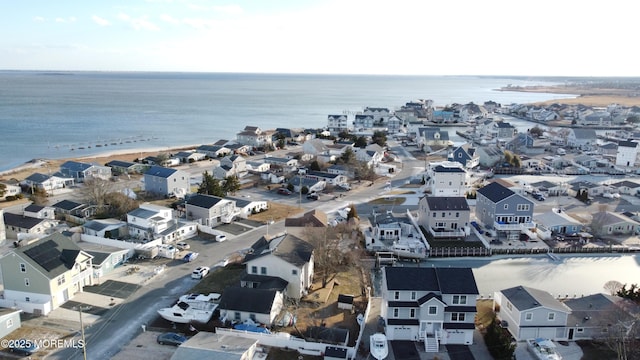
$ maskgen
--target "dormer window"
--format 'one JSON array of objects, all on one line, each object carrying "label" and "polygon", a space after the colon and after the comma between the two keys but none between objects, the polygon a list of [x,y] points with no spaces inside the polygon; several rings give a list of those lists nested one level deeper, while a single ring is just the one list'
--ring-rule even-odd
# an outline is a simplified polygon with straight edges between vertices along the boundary
[{"label": "dormer window", "polygon": [[21,263],[19,264],[20,268],[20,272],[25,273],[26,271],[26,265],[25,263]]}]

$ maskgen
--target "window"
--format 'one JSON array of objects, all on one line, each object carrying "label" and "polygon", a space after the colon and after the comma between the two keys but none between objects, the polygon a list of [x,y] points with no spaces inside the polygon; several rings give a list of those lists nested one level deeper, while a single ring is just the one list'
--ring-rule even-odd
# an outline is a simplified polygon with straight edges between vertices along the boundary
[{"label": "window", "polygon": [[292,269],[292,275],[294,275],[294,276],[298,274],[298,273],[297,269]]},{"label": "window", "polygon": [[460,214],[459,212],[456,212],[456,216],[455,214],[456,218],[459,218]]},{"label": "window", "polygon": [[576,331],[578,333],[582,333],[584,332],[584,328],[577,328]]},{"label": "window", "polygon": [[399,291],[396,291],[394,294],[394,299],[397,300],[399,299],[399,293],[400,295]]},{"label": "window", "polygon": [[30,302],[30,297],[25,297],[25,301],[28,302]]},{"label": "window", "polygon": [[509,302],[507,302],[507,306],[508,310],[512,311],[512,304]]},{"label": "window", "polygon": [[525,320],[527,321],[531,321],[533,316],[532,315],[534,314],[530,313],[526,313],[525,316]]},{"label": "window", "polygon": [[444,218],[446,216],[444,211],[443,213],[442,211],[442,217]]},{"label": "window", "polygon": [[22,263],[20,263],[20,271],[24,273],[26,272],[26,264]]},{"label": "window", "polygon": [[528,211],[529,209],[529,204],[518,204],[517,207],[517,211]]},{"label": "window", "polygon": [[234,312],[234,319],[239,322],[240,320],[241,322],[241,313],[239,312]]},{"label": "window", "polygon": [[507,210],[508,208],[508,204],[504,204],[504,209]]},{"label": "window", "polygon": [[261,267],[261,275],[267,275],[267,268],[265,267]]},{"label": "window", "polygon": [[433,212],[433,216],[435,219],[436,215],[436,212]]},{"label": "window", "polygon": [[451,313],[451,321],[454,322],[461,322],[465,321],[465,313]]},{"label": "window", "polygon": [[59,286],[65,283],[65,278],[64,274],[62,275],[61,276],[57,278],[57,282],[58,286]]},{"label": "window", "polygon": [[258,273],[257,266],[252,266],[251,268],[251,272],[252,274],[256,274]]},{"label": "window", "polygon": [[548,315],[548,320],[550,321],[554,321],[555,319],[555,313],[551,312]]},{"label": "window", "polygon": [[13,325],[13,319],[8,319],[6,323],[7,327],[7,328],[11,328]]},{"label": "window", "polygon": [[393,311],[393,317],[396,318],[399,316],[399,310],[398,308],[394,308]]},{"label": "window", "polygon": [[413,309],[410,309],[410,318],[415,318],[415,309],[411,308]]},{"label": "window", "polygon": [[437,315],[437,307],[435,306],[429,306],[428,310],[428,314],[431,315]]},{"label": "window", "polygon": [[24,278],[25,286],[30,286],[30,282],[29,278]]},{"label": "window", "polygon": [[457,304],[455,305],[462,304],[466,304],[467,302],[467,296],[465,295],[454,295],[453,298],[453,304]]},{"label": "window", "polygon": [[416,300],[416,292],[414,291],[412,292],[411,293],[411,300]]},{"label": "window", "polygon": [[256,315],[252,313],[249,315],[249,317],[250,319],[255,322],[256,320]]}]

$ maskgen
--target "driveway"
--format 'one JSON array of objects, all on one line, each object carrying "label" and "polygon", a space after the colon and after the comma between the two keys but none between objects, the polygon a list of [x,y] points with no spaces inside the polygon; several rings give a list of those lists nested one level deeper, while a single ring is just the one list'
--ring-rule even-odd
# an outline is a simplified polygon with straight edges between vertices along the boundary
[{"label": "driveway", "polygon": [[420,360],[420,356],[418,351],[414,342],[410,341],[402,341],[396,340],[394,341],[390,341],[392,349],[395,359],[410,360]]},{"label": "driveway", "polygon": [[104,315],[109,309],[104,307],[96,306],[89,304],[68,300],[70,301],[65,302],[61,307],[69,310],[73,310],[77,311],[81,305],[82,312],[95,315],[100,316]]},{"label": "driveway", "polygon": [[446,345],[447,352],[451,360],[476,360],[470,350],[469,346],[463,345]]},{"label": "driveway", "polygon": [[132,294],[139,288],[142,286],[124,282],[112,280],[108,280],[102,284],[93,286],[84,287],[83,291],[94,293],[110,297],[115,297],[123,299],[127,298]]}]

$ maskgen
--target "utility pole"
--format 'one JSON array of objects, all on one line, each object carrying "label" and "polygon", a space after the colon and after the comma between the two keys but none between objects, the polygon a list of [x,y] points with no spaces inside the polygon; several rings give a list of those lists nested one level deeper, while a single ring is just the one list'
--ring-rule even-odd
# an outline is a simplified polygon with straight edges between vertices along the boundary
[{"label": "utility pole", "polygon": [[82,307],[80,306],[78,306],[79,315],[80,319],[81,332],[81,336],[83,344],[82,343],[83,355],[83,359],[86,360],[87,360],[86,345],[84,328],[83,321],[82,311]]}]

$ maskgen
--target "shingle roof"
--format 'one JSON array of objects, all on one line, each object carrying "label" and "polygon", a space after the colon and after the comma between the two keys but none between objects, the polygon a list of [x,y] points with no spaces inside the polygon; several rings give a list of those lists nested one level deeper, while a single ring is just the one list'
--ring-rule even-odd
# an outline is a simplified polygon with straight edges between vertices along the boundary
[{"label": "shingle roof", "polygon": [[542,306],[551,309],[568,313],[571,311],[568,307],[557,300],[550,294],[548,292],[524,286],[518,286],[500,291],[519,311],[537,308]]},{"label": "shingle roof", "polygon": [[117,167],[128,168],[132,166],[136,165],[136,163],[127,161],[115,160],[113,160],[105,164],[110,167]]},{"label": "shingle roof", "polygon": [[155,176],[158,177],[167,178],[174,174],[177,170],[175,169],[168,168],[157,166],[152,166],[152,167],[148,169],[145,173],[145,175]]},{"label": "shingle roof", "polygon": [[264,237],[260,238],[257,242],[252,245],[252,252],[246,255],[245,262],[253,260],[257,258],[271,254],[293,265],[300,267],[304,265],[310,261],[313,254],[314,247],[307,242],[290,234],[286,234],[269,240]]},{"label": "shingle roof", "polygon": [[75,172],[79,172],[84,171],[94,166],[94,164],[83,163],[74,161],[68,161],[59,166],[62,169],[66,169]]},{"label": "shingle roof", "polygon": [[5,226],[12,226],[24,229],[30,229],[38,225],[45,220],[28,216],[21,215],[10,213],[3,213],[4,221]]},{"label": "shingle roof", "polygon": [[137,208],[129,212],[128,215],[146,219],[152,218],[152,217],[157,215],[157,212],[141,208]]},{"label": "shingle roof", "polygon": [[516,193],[511,190],[500,184],[496,182],[493,182],[477,190],[477,194],[478,192],[493,202],[496,203],[511,196]]},{"label": "shingle roof", "polygon": [[426,200],[430,210],[469,210],[469,207],[466,198],[462,197],[447,197],[427,196]]},{"label": "shingle roof", "polygon": [[35,205],[36,204],[31,204],[24,208],[24,211],[29,212],[38,212],[46,207],[43,206]]},{"label": "shingle roof", "polygon": [[186,201],[186,204],[203,208],[208,209],[213,207],[221,201],[223,200],[222,198],[210,195],[200,194],[192,196]]},{"label": "shingle roof", "polygon": [[258,286],[253,288],[265,290],[273,290],[284,291],[289,282],[279,277],[245,273],[240,280],[242,281],[258,283]]},{"label": "shingle roof", "polygon": [[84,205],[82,204],[68,200],[63,200],[53,205],[52,206],[52,207],[61,209],[69,211]]},{"label": "shingle roof", "polygon": [[636,148],[638,144],[637,142],[629,141],[619,141],[618,146],[627,147]]},{"label": "shingle roof", "polygon": [[440,165],[439,165],[434,168],[435,173],[436,172],[447,172],[452,173],[456,172],[461,173],[465,173],[465,170],[459,167],[447,167]]},{"label": "shingle roof", "polygon": [[16,254],[27,261],[33,266],[37,268],[45,275],[52,279],[60,275],[73,268],[77,258],[82,250],[69,238],[59,233],[55,233],[37,241],[14,250]]},{"label": "shingle roof", "polygon": [[242,287],[229,287],[224,290],[221,297],[219,305],[220,309],[239,311],[261,314],[270,314],[274,299],[277,293],[277,290],[267,290]]},{"label": "shingle roof", "polygon": [[408,290],[441,292],[444,294],[478,294],[477,285],[471,268],[421,268],[399,267],[385,267],[386,286],[388,290]]},{"label": "shingle roof", "polygon": [[39,173],[34,173],[27,177],[26,180],[36,183],[42,183],[48,180],[50,177],[51,176]]}]

